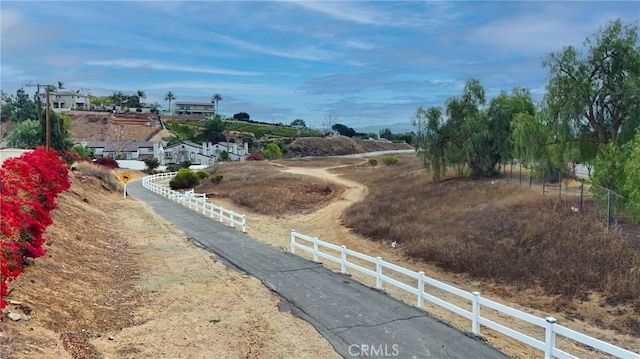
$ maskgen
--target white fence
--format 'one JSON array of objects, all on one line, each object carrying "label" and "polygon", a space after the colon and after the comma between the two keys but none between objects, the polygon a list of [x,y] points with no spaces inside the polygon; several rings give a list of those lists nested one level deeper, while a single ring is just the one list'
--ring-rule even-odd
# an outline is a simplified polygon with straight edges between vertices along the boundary
[{"label": "white fence", "polygon": [[213,218],[217,218],[220,222],[225,223],[232,227],[239,226],[242,232],[246,232],[246,216],[243,214],[239,214],[232,211],[216,205],[207,201],[206,194],[195,193],[193,189],[184,193],[181,193],[164,186],[154,183],[154,181],[172,179],[178,172],[172,172],[170,173],[160,173],[144,177],[142,180],[143,187],[155,193],[159,194],[198,212]]},{"label": "white fence", "polygon": [[[541,318],[504,305],[482,297],[479,292],[468,292],[428,277],[422,271],[416,272],[385,261],[380,257],[373,257],[336,245],[292,231],[291,236],[290,252],[294,254],[297,248],[312,254],[314,262],[318,262],[320,258],[327,259],[340,265],[342,274],[346,274],[349,268],[376,278],[376,289],[383,289],[383,283],[387,283],[416,296],[416,306],[422,309],[425,300],[455,313],[471,321],[471,330],[474,334],[479,335],[481,325],[494,330],[544,352],[544,359],[558,358],[563,359],[577,357],[556,347],[556,336],[559,335],[619,358],[630,359],[640,359],[640,355],[619,347],[572,330],[556,323],[556,319],[552,317]],[[481,307],[486,307],[507,315],[535,325],[544,329],[544,341],[537,339],[483,317],[481,311]],[[435,287],[465,299],[470,303],[470,308],[463,308],[443,300],[425,292],[425,284]],[[410,285],[389,276],[389,270],[403,275],[418,283]],[[349,257],[353,257],[371,264],[375,265],[375,270],[369,269],[349,261]],[[340,253],[340,258],[319,250],[326,248]],[[295,240],[298,239],[311,244],[309,247]]]}]

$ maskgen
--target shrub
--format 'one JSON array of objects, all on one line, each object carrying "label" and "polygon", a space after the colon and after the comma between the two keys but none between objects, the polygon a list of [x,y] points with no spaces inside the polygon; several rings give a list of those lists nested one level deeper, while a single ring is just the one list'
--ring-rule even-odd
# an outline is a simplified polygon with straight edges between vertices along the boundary
[{"label": "shrub", "polygon": [[171,189],[183,189],[192,188],[196,186],[200,183],[200,177],[195,173],[185,168],[179,170],[175,177],[171,179],[169,184]]},{"label": "shrub", "polygon": [[86,175],[95,177],[101,180],[104,184],[106,189],[116,190],[120,188],[120,181],[114,175],[110,169],[104,166],[97,165],[93,163],[85,162],[78,162],[75,166],[77,172]]},{"label": "shrub", "polygon": [[35,150],[18,157],[6,160],[0,170],[0,186],[3,190],[0,194],[0,258],[0,312],[6,305],[4,298],[8,292],[8,283],[17,277],[21,272],[24,265],[23,257],[37,258],[45,254],[43,246],[45,239],[43,235],[48,225],[52,223],[50,212],[57,207],[55,199],[58,194],[70,187],[67,169],[63,160],[57,151],[48,151],[40,147]]},{"label": "shrub", "polygon": [[246,157],[246,161],[261,161],[265,160],[260,156],[255,154],[250,154],[250,155]]},{"label": "shrub", "polygon": [[223,162],[228,161],[229,161],[229,155],[227,151],[221,151],[219,155],[219,161]]},{"label": "shrub", "polygon": [[282,153],[281,149],[278,145],[278,144],[273,142],[266,145],[265,148],[264,152],[265,158],[270,159],[268,160],[281,159],[282,157]]},{"label": "shrub", "polygon": [[170,164],[169,166],[168,164],[166,171],[169,172],[178,172],[182,167],[180,165],[176,164]]},{"label": "shrub", "polygon": [[383,156],[382,158],[382,162],[386,165],[392,165],[398,163],[398,158],[395,156]]},{"label": "shrub", "polygon": [[378,163],[377,159],[372,158],[368,160],[369,165],[373,166],[377,166],[378,164]]},{"label": "shrub", "polygon": [[199,178],[200,179],[204,179],[208,177],[210,175],[206,172],[201,170],[199,171],[197,171],[196,174]]},{"label": "shrub", "polygon": [[223,179],[223,175],[219,174],[216,174],[210,178],[210,181],[215,184],[219,184],[222,180]]},{"label": "shrub", "polygon": [[119,168],[117,161],[111,158],[107,157],[102,157],[97,159],[93,162],[95,163],[102,166],[113,169],[115,168]]},{"label": "shrub", "polygon": [[159,167],[159,161],[158,159],[153,157],[149,157],[144,159],[144,162],[147,167],[148,172],[150,173],[158,167]]}]

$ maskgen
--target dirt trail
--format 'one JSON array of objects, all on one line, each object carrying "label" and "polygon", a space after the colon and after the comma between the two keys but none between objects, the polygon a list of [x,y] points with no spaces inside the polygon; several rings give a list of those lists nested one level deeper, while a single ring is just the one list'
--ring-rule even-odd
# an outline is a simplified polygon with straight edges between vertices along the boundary
[{"label": "dirt trail", "polygon": [[[424,271],[428,276],[468,291],[479,291],[491,299],[540,317],[552,315],[559,319],[565,318],[561,313],[549,313],[524,307],[509,300],[519,296],[520,299],[536,295],[535,291],[525,291],[515,294],[500,286],[470,280],[465,275],[446,272],[432,264],[417,261],[406,256],[401,247],[393,248],[387,242],[375,242],[353,233],[347,228],[341,225],[341,215],[351,205],[365,198],[368,192],[367,187],[357,182],[345,179],[328,171],[339,166],[320,168],[290,167],[274,163],[284,172],[316,177],[342,185],[346,188],[342,197],[314,213],[281,216],[275,217],[249,212],[225,199],[215,198],[215,203],[247,215],[247,232],[258,239],[284,249],[289,249],[290,232],[292,228],[299,232],[338,245],[345,245],[350,249],[373,256],[380,256],[386,260],[416,271]],[[482,334],[492,345],[515,358],[539,357],[541,352],[483,327]],[[620,335],[615,331],[596,328],[576,320],[562,320],[561,323],[581,332],[610,342],[629,347],[628,343],[634,343],[635,339],[628,336]],[[542,329],[504,315],[485,309],[483,315],[497,322],[532,336],[540,340],[545,340]],[[431,315],[465,331],[470,331],[470,321],[437,306],[428,304],[425,300],[425,308]],[[558,337],[558,347],[578,354],[582,357],[599,358],[597,354],[573,343]],[[470,310],[470,304],[453,295],[435,288],[427,287],[426,291],[449,302]],[[388,285],[384,288],[389,294],[411,305],[415,305],[415,297]],[[353,277],[367,285],[374,286],[375,280],[358,273],[351,273]],[[331,262],[325,260],[324,265],[336,271],[340,268]]]}]

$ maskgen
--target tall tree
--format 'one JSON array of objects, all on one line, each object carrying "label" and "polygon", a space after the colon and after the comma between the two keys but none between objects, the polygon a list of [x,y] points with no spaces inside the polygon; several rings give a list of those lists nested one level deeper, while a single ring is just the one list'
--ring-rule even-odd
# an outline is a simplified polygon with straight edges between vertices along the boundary
[{"label": "tall tree", "polygon": [[620,20],[614,20],[592,37],[585,40],[584,45],[588,52],[584,54],[572,46],[565,47],[562,52],[549,54],[543,64],[549,71],[546,100],[554,117],[566,122],[571,122],[576,125],[587,123],[595,134],[596,141],[600,145],[610,142],[615,142],[621,129],[631,118],[640,105],[640,46],[638,42],[637,27],[623,24]]},{"label": "tall tree", "polygon": [[223,99],[223,97],[218,93],[217,93],[213,95],[211,99],[212,103],[216,104],[215,105],[215,113],[218,114],[218,109],[219,109],[218,105],[219,101],[222,101]]},{"label": "tall tree", "polygon": [[64,89],[64,82],[62,81],[58,81],[58,84],[57,89],[62,90],[60,89]]},{"label": "tall tree", "polygon": [[176,98],[172,91],[168,91],[164,99],[169,102],[169,106],[168,111],[171,112],[171,102],[175,100]]}]

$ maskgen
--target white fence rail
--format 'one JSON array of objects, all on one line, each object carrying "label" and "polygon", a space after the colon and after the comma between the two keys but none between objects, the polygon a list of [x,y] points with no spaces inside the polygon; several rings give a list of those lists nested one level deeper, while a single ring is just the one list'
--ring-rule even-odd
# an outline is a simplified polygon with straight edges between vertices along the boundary
[{"label": "white fence rail", "polygon": [[183,193],[173,190],[168,187],[156,183],[154,181],[172,179],[178,172],[171,172],[169,173],[160,173],[144,177],[142,180],[143,187],[155,193],[159,194],[211,218],[217,218],[220,222],[225,223],[232,227],[238,226],[243,232],[246,232],[246,216],[243,214],[239,214],[207,201],[206,194],[196,193],[193,189]]},{"label": "white fence rail", "polygon": [[[578,358],[556,347],[556,336],[559,335],[616,357],[627,359],[640,359],[640,354],[627,350],[569,329],[556,323],[556,319],[552,317],[541,318],[504,305],[482,297],[479,292],[468,292],[426,276],[422,271],[416,272],[385,261],[380,257],[372,257],[337,245],[322,241],[315,237],[310,237],[292,230],[291,235],[290,252],[294,254],[297,248],[311,254],[316,262],[321,258],[337,263],[341,268],[341,273],[346,274],[349,268],[375,278],[377,289],[383,289],[383,284],[387,283],[416,296],[416,306],[423,309],[425,300],[455,313],[471,321],[471,330],[474,334],[479,335],[481,325],[496,331],[542,351],[545,359],[558,358]],[[545,330],[544,341],[537,339],[495,322],[481,315],[481,307],[489,308],[501,313],[535,325]],[[435,287],[465,299],[472,304],[466,309],[443,300],[425,292],[425,284]],[[394,272],[412,279],[415,284],[410,285],[389,276],[390,272]],[[353,257],[374,265],[376,270],[363,267],[350,261],[348,257]],[[340,258],[319,250],[326,248],[340,253]],[[303,241],[311,245],[306,245],[296,240]]]}]

